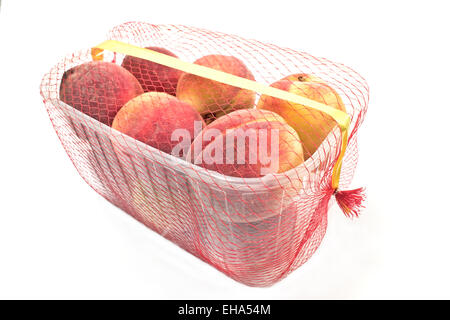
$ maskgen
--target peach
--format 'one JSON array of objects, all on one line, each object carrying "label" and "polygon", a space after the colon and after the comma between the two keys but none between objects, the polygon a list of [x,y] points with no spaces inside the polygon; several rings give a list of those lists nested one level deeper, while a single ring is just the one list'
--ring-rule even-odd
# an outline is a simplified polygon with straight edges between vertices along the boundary
[{"label": "peach", "polygon": [[93,61],[71,68],[64,73],[60,87],[60,99],[69,105],[105,124],[110,126],[115,116],[121,107],[131,99],[143,93],[143,90],[138,81],[132,74],[120,66],[113,63],[101,61]]},{"label": "peach", "polygon": [[[122,66],[134,75],[137,79],[145,92],[155,91],[158,92],[164,92],[169,94],[175,96],[178,80],[182,73],[180,70],[161,65],[157,63],[143,59],[130,56],[126,56],[122,62]],[[148,49],[174,57],[178,57],[173,53],[166,49],[158,47],[146,47]]]},{"label": "peach", "polygon": [[[189,103],[195,107],[208,123],[223,115],[239,109],[253,108],[255,101],[255,92],[228,85],[211,80],[191,74],[183,73],[179,80],[176,95],[181,100]],[[207,55],[195,61],[194,63],[241,77],[252,80],[254,80],[254,76],[241,60],[232,56],[216,55]]]},{"label": "peach", "polygon": [[248,178],[261,176],[271,173],[280,173],[300,165],[303,161],[303,152],[300,140],[294,129],[290,127],[282,117],[273,112],[254,109],[246,109],[235,111],[212,122],[199,134],[192,144],[187,157],[192,162],[205,168],[217,171],[225,175]]},{"label": "peach", "polygon": [[112,127],[117,130],[153,147],[170,154],[179,143],[179,139],[174,139],[173,137],[175,130],[180,129],[186,132],[189,138],[185,149],[181,155],[175,154],[178,156],[185,157],[187,151],[196,134],[195,129],[196,123],[200,124],[199,132],[203,128],[205,124],[199,113],[190,105],[177,99],[177,98],[166,93],[158,92],[148,92],[132,99],[118,112],[113,122]]},{"label": "peach", "polygon": [[[286,119],[287,123],[295,129],[298,134],[303,145],[305,160],[309,158],[317,149],[333,128],[337,125],[333,118],[322,112],[303,105],[300,105],[268,96],[262,95],[256,107],[259,109],[269,110],[274,112]],[[289,80],[280,80],[272,84],[273,87],[293,93],[327,105],[342,111],[346,111],[344,104],[335,90],[325,83],[293,81]]]}]

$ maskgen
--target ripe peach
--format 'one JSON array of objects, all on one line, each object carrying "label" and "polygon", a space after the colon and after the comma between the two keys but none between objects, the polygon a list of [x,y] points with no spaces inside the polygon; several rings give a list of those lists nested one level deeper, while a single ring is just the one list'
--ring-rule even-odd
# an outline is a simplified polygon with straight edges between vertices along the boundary
[{"label": "ripe peach", "polygon": [[143,90],[136,78],[129,72],[120,66],[113,63],[101,61],[93,61],[71,68],[64,73],[60,87],[60,99],[71,106],[105,124],[110,125],[120,108],[131,99],[143,93]]},{"label": "ripe peach", "polygon": [[[177,88],[177,97],[181,100],[189,103],[195,107],[208,123],[223,115],[239,109],[253,108],[255,101],[255,92],[228,85],[187,73],[183,73],[179,80]],[[254,80],[254,76],[241,60],[232,56],[216,55],[207,55],[195,61],[194,63],[248,79]]]},{"label": "ripe peach", "polygon": [[[180,142],[172,138],[175,130],[180,129],[187,131],[189,138],[186,147],[186,152],[195,136],[195,122],[200,123],[199,132],[203,128],[204,122],[199,113],[190,105],[177,99],[177,98],[166,93],[158,92],[149,92],[136,97],[128,102],[117,114],[113,122],[112,127],[117,130],[153,147],[170,154],[174,148]],[[185,156],[184,152],[181,156]]]},{"label": "ripe peach", "polygon": [[303,152],[300,140],[295,130],[288,125],[284,119],[275,113],[270,111],[253,109],[246,109],[233,112],[216,120],[207,126],[197,137],[191,146],[187,158],[194,163],[208,169],[214,170],[226,175],[246,178],[262,176],[271,173],[280,173],[300,165],[303,161]]},{"label": "ripe peach", "polygon": [[[317,149],[326,137],[336,125],[336,122],[328,115],[320,111],[305,106],[291,103],[287,101],[263,95],[260,99],[257,105],[257,109],[263,109],[275,112],[286,119],[287,123],[295,129],[298,134],[303,145],[305,160],[309,158]],[[293,93],[327,105],[342,111],[346,111],[345,107],[340,97],[335,90],[325,83],[293,81],[289,80],[280,80],[272,84],[273,87]]]},{"label": "ripe peach", "polygon": [[[182,72],[176,69],[161,65],[157,63],[143,59],[130,56],[126,56],[122,62],[122,66],[133,74],[137,79],[145,92],[155,91],[158,92],[164,92],[175,96],[178,80]],[[148,49],[174,57],[178,57],[173,53],[166,49],[158,47],[146,47]]]}]

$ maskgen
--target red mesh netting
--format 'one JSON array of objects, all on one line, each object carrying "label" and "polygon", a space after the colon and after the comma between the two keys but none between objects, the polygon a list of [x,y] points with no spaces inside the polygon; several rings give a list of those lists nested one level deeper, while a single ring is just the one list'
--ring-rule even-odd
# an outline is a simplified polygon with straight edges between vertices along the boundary
[{"label": "red mesh netting", "polygon": [[[90,49],[68,55],[45,75],[41,85],[41,93],[55,129],[67,153],[84,180],[101,195],[150,228],[239,282],[252,286],[269,286],[283,278],[308,260],[318,247],[326,231],[328,210],[334,191],[331,187],[331,175],[340,151],[341,134],[337,125],[330,126],[327,115],[304,107],[299,114],[291,112],[290,104],[241,89],[189,74],[145,60],[105,51],[102,61],[93,62]],[[230,35],[184,26],[127,23],[114,28],[107,38],[155,50],[165,54],[269,85],[291,75],[286,86],[295,85],[297,89],[278,87],[346,111],[351,117],[348,148],[345,154],[339,188],[349,187],[357,161],[357,131],[364,118],[368,101],[368,88],[364,79],[348,67],[304,53]],[[258,160],[250,164],[252,154],[244,154],[251,146],[251,137],[244,137],[243,153],[246,157],[242,163],[223,163],[205,160],[221,160],[229,150],[239,153],[239,147],[230,148],[216,137],[204,142],[205,128],[215,129],[220,136],[228,137],[229,129],[251,129],[258,134],[267,129],[276,129],[278,139],[278,167],[262,173],[264,163]],[[192,136],[187,147],[178,149],[175,155],[170,154],[175,144],[171,135],[178,128],[182,128]],[[270,133],[266,140],[257,134],[255,142],[258,148],[270,140]],[[192,148],[198,138],[200,148],[196,154]],[[199,127],[197,133],[192,124],[195,120]],[[196,163],[200,155],[206,162]],[[217,155],[222,147],[225,154]]]}]

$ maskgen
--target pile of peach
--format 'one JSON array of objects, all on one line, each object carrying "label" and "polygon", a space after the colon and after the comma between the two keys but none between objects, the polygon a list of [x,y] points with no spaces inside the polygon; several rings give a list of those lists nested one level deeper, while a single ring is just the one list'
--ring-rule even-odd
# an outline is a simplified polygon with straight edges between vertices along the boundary
[{"label": "pile of peach", "polygon": [[[142,59],[126,56],[121,66],[110,62],[94,61],[77,66],[64,73],[60,88],[60,99],[78,110],[127,135],[162,151],[185,159],[201,166],[230,176],[245,177],[259,177],[265,174],[285,172],[299,165],[313,154],[336,124],[330,116],[307,107],[264,95],[257,102],[255,92],[217,82]],[[274,82],[271,86],[323,103],[345,112],[345,106],[336,91],[321,79],[310,74],[297,73]],[[232,56],[218,55],[209,55],[199,58],[194,63],[254,81],[252,73],[242,61]],[[244,137],[245,159],[231,162],[226,157],[242,151],[225,143],[247,133],[249,128],[256,132],[257,148],[251,148],[248,137]],[[277,141],[277,166],[271,166],[260,155],[262,149],[274,150],[273,141]],[[149,47],[149,49],[175,57],[173,53],[163,48]],[[271,132],[277,132],[278,140],[271,139]],[[265,139],[261,138],[264,130]]]}]

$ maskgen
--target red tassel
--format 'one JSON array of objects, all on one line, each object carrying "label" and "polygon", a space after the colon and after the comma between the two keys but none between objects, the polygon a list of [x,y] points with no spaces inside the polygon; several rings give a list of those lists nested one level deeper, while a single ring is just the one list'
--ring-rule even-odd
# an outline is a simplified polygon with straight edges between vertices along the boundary
[{"label": "red tassel", "polygon": [[357,189],[340,191],[342,190],[336,190],[335,195],[336,200],[339,206],[347,217],[359,217],[361,209],[365,207],[363,203],[365,198],[364,188],[359,188]]}]

